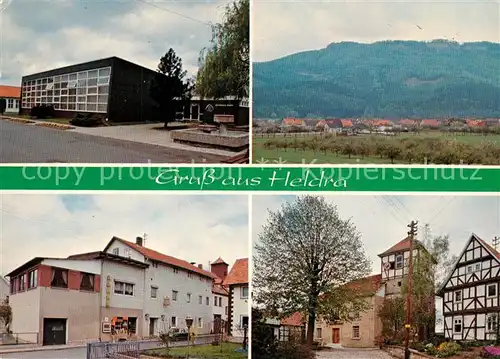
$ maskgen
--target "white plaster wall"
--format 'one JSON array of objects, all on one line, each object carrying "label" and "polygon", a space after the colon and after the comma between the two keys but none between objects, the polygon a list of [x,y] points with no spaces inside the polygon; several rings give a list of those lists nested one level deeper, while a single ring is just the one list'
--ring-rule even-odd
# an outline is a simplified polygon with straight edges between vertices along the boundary
[{"label": "white plaster wall", "polygon": [[129,258],[137,261],[144,262],[145,262],[145,257],[140,253],[129,246],[124,244],[121,242],[117,240],[115,240],[111,245],[105,253],[114,254],[114,249],[118,249],[118,255],[122,257]]},{"label": "white plaster wall", "polygon": [[36,288],[34,289],[15,294],[10,296],[9,300],[12,310],[12,322],[10,330],[14,333],[19,333],[19,338],[25,341],[37,343],[37,342],[41,343],[40,322],[40,305],[41,301],[40,288]]},{"label": "white plaster wall", "polygon": [[[213,316],[214,315],[221,315],[221,316],[223,320],[227,320],[227,309],[229,301],[228,296],[224,296],[216,293],[213,293],[213,295],[211,299]],[[217,298],[217,301],[219,300],[218,298],[222,298],[222,306],[217,306],[216,307],[214,298]]]},{"label": "white plaster wall", "polygon": [[[172,317],[176,317],[176,327],[181,328],[186,328],[185,323],[185,318],[189,317],[193,318],[195,329],[197,333],[209,333],[212,326],[213,316],[212,301],[212,282],[211,278],[205,277],[179,269],[175,270],[172,267],[160,264],[150,266],[146,271],[146,280],[145,285],[146,293],[145,298],[144,313],[149,315],[150,318],[158,318],[155,330],[155,334],[168,330],[172,325]],[[151,286],[157,286],[157,299],[151,298]],[[149,323],[145,322],[143,328],[148,333],[142,333],[145,336],[149,335]],[[176,301],[172,299],[173,290],[178,292]],[[187,302],[187,293],[191,293],[191,303]],[[198,327],[198,318],[202,318],[202,326]],[[199,296],[202,295],[202,303],[199,305]],[[168,302],[168,306],[164,306],[164,299]],[[208,296],[208,306],[206,301]]]},{"label": "white plaster wall", "polygon": [[70,259],[66,260],[52,259],[44,259],[41,264],[46,266],[63,268],[93,274],[101,274],[101,267],[100,260],[76,260]]},{"label": "white plaster wall", "polygon": [[241,294],[243,286],[235,286],[233,292],[233,296],[232,301],[233,299],[232,322],[232,329],[233,337],[237,337],[242,338],[244,337],[244,332],[241,326],[241,316],[249,316],[249,298],[243,299],[241,298]]},{"label": "white plaster wall", "polygon": [[[111,290],[109,306],[115,308],[126,308],[143,310],[144,288],[144,269],[132,266],[109,261],[103,261],[103,265],[101,281],[102,299],[102,306],[106,307],[107,279],[109,276],[111,283]],[[117,294],[114,293],[114,280],[121,281],[128,283],[134,284],[134,295],[130,296]]]}]

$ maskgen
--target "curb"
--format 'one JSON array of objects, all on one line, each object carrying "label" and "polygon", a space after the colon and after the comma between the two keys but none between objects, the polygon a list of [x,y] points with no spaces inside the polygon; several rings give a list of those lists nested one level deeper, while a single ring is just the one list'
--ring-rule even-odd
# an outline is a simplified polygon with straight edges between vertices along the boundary
[{"label": "curb", "polygon": [[45,127],[62,130],[68,130],[76,128],[68,125],[46,122],[41,122],[43,123],[35,123],[35,126]]},{"label": "curb", "polygon": [[53,347],[47,346],[43,347],[41,346],[30,348],[16,349],[6,350],[2,350],[0,347],[0,355],[6,354],[23,353],[28,352],[32,352],[53,351],[58,351],[72,349],[80,348],[84,348],[87,346],[85,345],[74,345],[76,346],[58,347]]},{"label": "curb", "polygon": [[35,122],[36,121],[25,119],[20,118],[6,117],[0,117],[1,120],[7,121],[20,123],[27,124],[34,124]]}]

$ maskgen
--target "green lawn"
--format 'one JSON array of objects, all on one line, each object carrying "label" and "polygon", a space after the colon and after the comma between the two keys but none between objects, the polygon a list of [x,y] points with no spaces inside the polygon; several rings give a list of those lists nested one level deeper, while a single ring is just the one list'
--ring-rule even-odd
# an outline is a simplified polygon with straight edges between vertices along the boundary
[{"label": "green lawn", "polygon": [[189,358],[212,359],[247,359],[247,354],[236,352],[235,350],[242,347],[241,344],[223,343],[221,346],[207,345],[194,346],[190,347],[185,347],[166,349],[158,349],[147,351],[145,355],[149,355],[166,358],[186,358],[189,354]]}]

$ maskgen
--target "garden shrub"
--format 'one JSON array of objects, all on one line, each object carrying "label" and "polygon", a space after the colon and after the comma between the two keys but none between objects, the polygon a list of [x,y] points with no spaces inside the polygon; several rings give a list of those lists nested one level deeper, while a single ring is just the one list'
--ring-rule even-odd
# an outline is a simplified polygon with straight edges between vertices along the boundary
[{"label": "garden shrub", "polygon": [[30,115],[30,117],[40,119],[45,119],[55,117],[55,113],[54,108],[52,105],[48,105],[42,104],[41,105],[37,105],[31,108]]},{"label": "garden shrub", "polygon": [[457,354],[461,351],[461,347],[458,343],[454,342],[443,342],[445,343],[441,343],[437,349],[438,353],[437,352],[437,357],[442,358],[444,358],[452,356]]},{"label": "garden shrub", "polygon": [[103,124],[103,118],[99,115],[92,113],[83,114],[78,112],[70,122],[71,124],[75,126],[86,127],[96,127]]}]

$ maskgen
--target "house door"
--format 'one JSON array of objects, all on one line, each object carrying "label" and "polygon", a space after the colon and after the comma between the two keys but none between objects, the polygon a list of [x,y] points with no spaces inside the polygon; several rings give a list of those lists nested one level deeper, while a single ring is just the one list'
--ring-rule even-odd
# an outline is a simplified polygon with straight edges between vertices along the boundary
[{"label": "house door", "polygon": [[156,326],[157,318],[150,318],[149,327],[149,334],[150,336],[154,336],[155,334],[155,330]]},{"label": "house door", "polygon": [[218,334],[222,332],[222,319],[221,315],[214,315],[214,326],[213,330],[214,334]]},{"label": "house door", "polygon": [[332,331],[332,343],[335,344],[339,344],[340,342],[340,329],[338,328],[333,328]]},{"label": "house door", "polygon": [[43,325],[43,345],[66,345],[66,319],[60,319],[44,318]]}]

